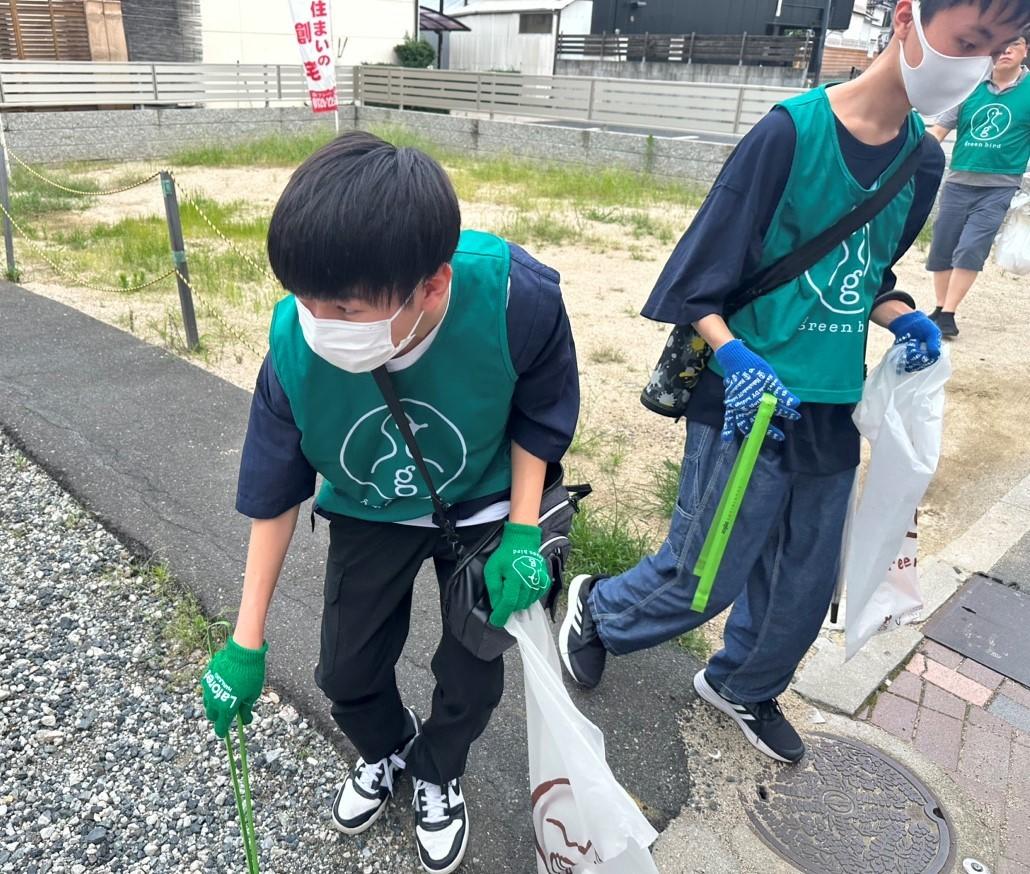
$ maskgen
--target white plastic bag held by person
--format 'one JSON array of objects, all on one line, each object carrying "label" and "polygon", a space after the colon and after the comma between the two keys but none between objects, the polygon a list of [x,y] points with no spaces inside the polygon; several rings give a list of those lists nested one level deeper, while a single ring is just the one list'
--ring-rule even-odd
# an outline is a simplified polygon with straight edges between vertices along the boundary
[{"label": "white plastic bag held by person", "polygon": [[542,606],[536,603],[530,609],[513,614],[504,628],[517,639],[524,668],[532,812],[538,874],[659,874],[646,848],[657,838],[657,833],[642,814],[637,805],[616,780],[605,760],[603,733],[577,710],[564,687],[557,650]]},{"label": "white plastic bag held by person", "polygon": [[899,567],[899,560],[919,504],[935,472],[940,455],[945,384],[952,371],[946,349],[937,363],[913,374],[902,371],[903,347],[893,346],[869,376],[853,418],[859,431],[870,443],[871,454],[865,481],[847,528],[842,571],[846,589],[846,658],[850,659],[876,632],[898,627],[911,614],[923,608],[914,566]]},{"label": "white plastic bag held by person", "polygon": [[995,243],[994,256],[996,263],[1005,270],[1020,275],[1030,274],[1030,191],[1019,191],[1013,198]]}]

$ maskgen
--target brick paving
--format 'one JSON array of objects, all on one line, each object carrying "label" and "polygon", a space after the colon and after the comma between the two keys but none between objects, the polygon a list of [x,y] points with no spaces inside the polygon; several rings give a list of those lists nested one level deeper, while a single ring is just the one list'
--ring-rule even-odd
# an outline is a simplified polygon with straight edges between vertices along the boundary
[{"label": "brick paving", "polygon": [[999,836],[1001,855],[992,869],[997,874],[1030,874],[1030,690],[996,672],[934,642],[926,640],[903,670],[860,717],[909,743],[947,772],[972,798],[995,814],[1003,826]]}]

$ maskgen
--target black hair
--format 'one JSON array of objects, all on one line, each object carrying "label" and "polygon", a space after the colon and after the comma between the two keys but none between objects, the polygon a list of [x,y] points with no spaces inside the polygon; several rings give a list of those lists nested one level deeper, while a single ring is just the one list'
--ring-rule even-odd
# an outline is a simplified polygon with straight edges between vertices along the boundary
[{"label": "black hair", "polygon": [[406,300],[418,284],[451,259],[457,246],[461,222],[458,200],[444,169],[428,155],[415,148],[398,148],[369,133],[354,131],[345,133],[314,153],[294,172],[275,206],[268,231],[267,244],[271,268],[284,287],[295,294],[322,300],[359,299],[376,306]]},{"label": "black hair", "polygon": [[924,25],[929,23],[936,14],[944,10],[964,5],[978,5],[982,13],[986,13],[994,3],[1001,3],[1003,7],[1002,22],[1007,23],[1015,21],[1024,26],[1030,23],[1030,0],[921,0],[920,5],[921,20]]}]

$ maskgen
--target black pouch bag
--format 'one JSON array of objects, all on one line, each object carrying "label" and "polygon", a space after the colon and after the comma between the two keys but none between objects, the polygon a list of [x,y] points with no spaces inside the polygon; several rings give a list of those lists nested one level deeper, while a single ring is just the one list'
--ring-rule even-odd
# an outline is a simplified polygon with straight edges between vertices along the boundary
[{"label": "black pouch bag", "polygon": [[[455,526],[448,516],[448,507],[437,492],[388,373],[383,366],[373,371],[373,375],[418,469],[429,490],[434,507],[433,520],[441,528],[458,557],[458,564],[443,588],[443,619],[451,633],[475,656],[487,662],[496,658],[516,642],[508,632],[489,623],[491,608],[484,575],[485,564],[500,543],[505,523],[499,521],[471,548],[461,547]],[[589,484],[565,486],[562,465],[550,462],[546,473],[539,520],[542,536],[540,551],[547,563],[552,583],[544,604],[553,616],[556,600],[563,586],[563,575],[570,548],[569,535],[579,502],[592,492]]]}]

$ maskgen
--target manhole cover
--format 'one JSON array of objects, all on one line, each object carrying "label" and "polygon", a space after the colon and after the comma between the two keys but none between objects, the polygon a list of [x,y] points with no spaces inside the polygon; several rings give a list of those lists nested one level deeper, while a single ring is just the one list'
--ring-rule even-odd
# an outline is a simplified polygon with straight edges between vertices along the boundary
[{"label": "manhole cover", "polygon": [[929,789],[898,763],[859,741],[828,735],[814,735],[808,737],[806,758],[797,766],[780,770],[775,781],[758,787],[744,800],[748,816],[762,840],[775,852],[804,871],[814,874],[856,874],[870,872],[885,874],[938,874],[948,865],[952,842],[946,817]]}]

